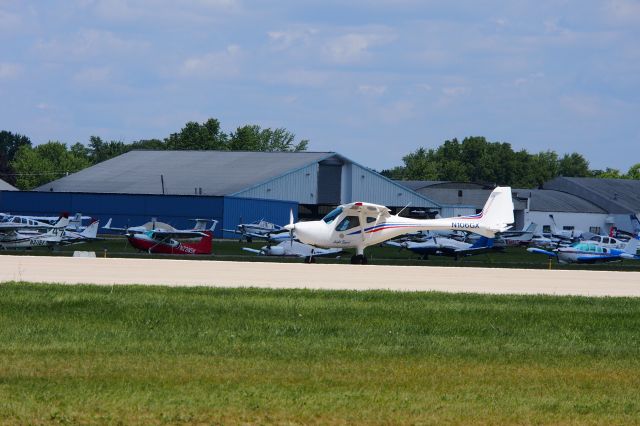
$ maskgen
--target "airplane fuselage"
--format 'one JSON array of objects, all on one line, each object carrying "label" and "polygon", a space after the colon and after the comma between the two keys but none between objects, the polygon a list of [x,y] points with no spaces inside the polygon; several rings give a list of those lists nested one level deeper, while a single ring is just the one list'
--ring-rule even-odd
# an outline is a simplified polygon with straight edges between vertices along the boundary
[{"label": "airplane fuselage", "polygon": [[[456,230],[463,231],[482,232],[481,226],[479,222],[480,215],[454,218],[418,220],[399,216],[391,216],[383,221],[377,221],[375,216],[365,216],[365,224],[352,227],[344,226],[343,221],[346,215],[342,215],[335,220],[328,223],[324,220],[309,222],[300,222],[296,224],[295,229],[297,238],[304,243],[320,247],[355,248],[361,250],[368,246],[375,245],[411,232],[426,231]],[[355,218],[358,216],[349,216]]]},{"label": "airplane fuselage", "polygon": [[206,231],[207,236],[202,238],[198,243],[190,243],[180,242],[174,239],[159,240],[152,238],[148,235],[149,231],[146,233],[141,233],[129,234],[127,237],[130,244],[137,249],[151,253],[170,254],[211,254],[211,233]]}]

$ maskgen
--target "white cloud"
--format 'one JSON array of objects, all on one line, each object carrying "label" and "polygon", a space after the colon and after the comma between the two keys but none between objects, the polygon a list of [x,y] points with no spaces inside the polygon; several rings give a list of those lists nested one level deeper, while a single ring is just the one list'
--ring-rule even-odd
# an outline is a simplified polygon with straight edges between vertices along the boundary
[{"label": "white cloud", "polygon": [[455,86],[451,87],[443,87],[442,90],[442,94],[448,97],[457,97],[468,93],[469,91],[470,90],[466,87],[460,86]]},{"label": "white cloud", "polygon": [[280,73],[268,76],[266,80],[270,83],[279,84],[285,84],[294,86],[309,87],[320,87],[326,84],[329,79],[329,74],[325,72],[306,69],[289,69],[291,70],[286,70]]},{"label": "white cloud", "polygon": [[22,70],[22,66],[18,64],[12,63],[0,63],[0,79],[5,79],[14,78],[18,76]]},{"label": "white cloud", "polygon": [[228,46],[222,51],[207,53],[203,55],[191,57],[184,61],[181,68],[181,74],[185,76],[190,76],[206,78],[227,78],[240,74],[240,62],[242,58],[242,52],[239,46],[233,44]]},{"label": "white cloud", "polygon": [[323,50],[326,57],[333,62],[342,64],[356,63],[371,58],[370,48],[387,44],[394,40],[396,37],[387,30],[377,32],[361,32],[363,33],[352,32],[329,40],[324,46]]},{"label": "white cloud", "polygon": [[300,27],[287,30],[279,31],[271,31],[267,33],[271,47],[277,50],[286,50],[297,44],[308,45],[313,35],[317,33],[316,29],[305,27]]},{"label": "white cloud", "polygon": [[358,86],[358,92],[364,95],[375,96],[379,96],[385,93],[387,89],[387,87],[383,85],[368,85],[364,84]]}]

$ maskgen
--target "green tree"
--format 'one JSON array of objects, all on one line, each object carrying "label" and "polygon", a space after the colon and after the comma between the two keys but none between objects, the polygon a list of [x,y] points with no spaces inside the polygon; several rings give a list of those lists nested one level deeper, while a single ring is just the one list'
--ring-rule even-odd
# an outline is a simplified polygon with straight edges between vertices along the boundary
[{"label": "green tree", "polygon": [[618,169],[608,168],[608,167],[604,170],[595,170],[591,171],[591,175],[594,177],[599,178],[610,178],[617,179],[626,178],[626,176],[621,174],[621,173]]},{"label": "green tree", "polygon": [[580,154],[576,153],[566,154],[559,160],[558,172],[560,176],[569,177],[587,177],[592,175],[589,169],[589,164],[587,160]]},{"label": "green tree", "polygon": [[640,163],[637,163],[629,168],[628,173],[627,171],[626,177],[629,179],[633,179],[640,180]]},{"label": "green tree", "polygon": [[280,152],[293,152],[306,151],[309,140],[302,140],[296,144],[295,141],[295,135],[283,128],[278,128],[274,130],[267,128],[263,129],[257,125],[245,125],[236,129],[229,137],[228,149],[236,151],[242,150],[247,151]]},{"label": "green tree", "polygon": [[93,165],[107,160],[129,151],[130,149],[128,145],[121,141],[116,141],[104,142],[99,136],[91,136],[90,139],[88,151],[88,158]]},{"label": "green tree", "polygon": [[90,161],[86,158],[82,156],[78,156],[76,146],[76,153],[72,150],[68,150],[66,144],[55,141],[50,142],[33,147],[25,145],[20,148],[15,156],[14,160],[11,164],[17,175],[16,184],[17,187],[24,190],[29,190],[66,175],[83,169],[90,165]]},{"label": "green tree", "polygon": [[0,132],[0,175],[3,180],[13,185],[16,183],[16,178],[14,174],[14,169],[10,166],[20,148],[24,146],[31,147],[32,144],[29,138],[23,135],[17,134],[4,130]]},{"label": "green tree", "polygon": [[186,123],[185,128],[182,128],[180,132],[171,134],[165,141],[166,149],[175,150],[227,150],[227,135],[221,131],[220,122],[216,119],[211,118],[202,124],[193,121]]}]

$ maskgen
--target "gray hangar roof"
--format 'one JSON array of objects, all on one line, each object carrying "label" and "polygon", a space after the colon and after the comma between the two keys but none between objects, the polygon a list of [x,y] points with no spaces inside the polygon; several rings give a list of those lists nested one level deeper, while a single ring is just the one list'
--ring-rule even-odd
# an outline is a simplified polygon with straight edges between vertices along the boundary
[{"label": "gray hangar roof", "polygon": [[3,180],[1,178],[0,181],[0,190],[9,191],[16,191],[17,189]]},{"label": "gray hangar roof", "polygon": [[563,192],[554,190],[540,189],[515,189],[518,198],[524,199],[529,198],[530,202],[529,208],[533,211],[554,212],[579,213],[607,213],[596,205],[578,196]]},{"label": "gray hangar roof", "polygon": [[181,195],[193,195],[197,188],[202,188],[202,195],[228,195],[329,157],[336,154],[327,152],[299,152],[295,153],[279,152],[207,151],[131,151],[78,172],[38,187],[36,191],[151,194],[162,194],[162,177],[166,194]]},{"label": "gray hangar roof", "polygon": [[597,205],[610,213],[636,213],[640,212],[640,180],[624,179],[577,178],[569,177],[558,177],[544,184],[543,188],[557,190],[577,195]]}]

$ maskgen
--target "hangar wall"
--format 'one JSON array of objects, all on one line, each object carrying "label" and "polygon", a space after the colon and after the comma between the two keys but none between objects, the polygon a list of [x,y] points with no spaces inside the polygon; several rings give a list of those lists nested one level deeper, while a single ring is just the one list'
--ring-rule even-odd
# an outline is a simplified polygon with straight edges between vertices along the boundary
[{"label": "hangar wall", "polygon": [[425,207],[440,211],[440,206],[434,202],[430,202],[425,198],[403,186],[369,169],[354,163],[346,169],[347,173],[343,169],[343,176],[347,174],[351,175],[342,181],[350,180],[351,186],[350,200],[343,200],[343,202],[362,201],[370,201],[390,207],[405,207],[408,203],[412,207]]},{"label": "hangar wall", "polygon": [[314,163],[300,169],[247,189],[230,195],[240,197],[257,198],[275,200],[295,200],[301,204],[317,204],[317,193],[316,195],[319,168],[318,163]]},{"label": "hangar wall", "polygon": [[[7,213],[27,215],[55,215],[64,211],[73,214],[77,212],[99,219],[102,227],[110,217],[114,227],[136,226],[148,222],[154,217],[177,228],[188,229],[195,223],[189,219],[199,218],[214,219],[219,221],[214,234],[215,237],[223,237],[222,228],[233,229],[241,220],[248,222],[263,219],[280,224],[288,223],[290,209],[296,219],[298,214],[298,206],[295,202],[232,197],[204,196],[158,195],[90,193],[39,192],[23,191],[0,191],[0,211]],[[227,237],[237,237],[230,233]]]}]

